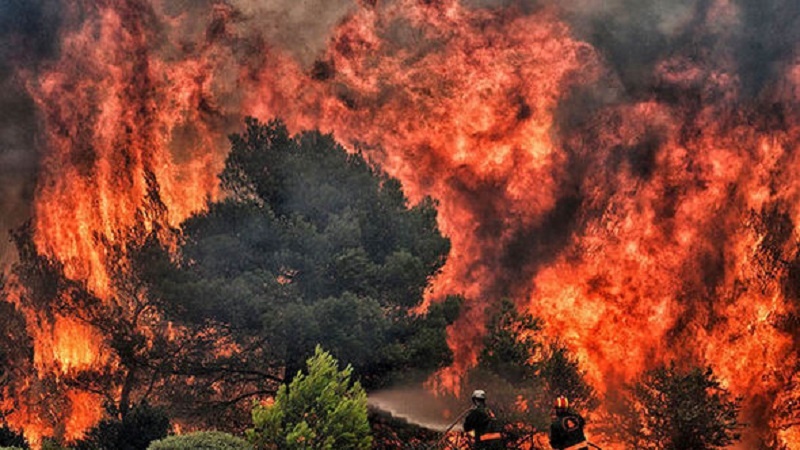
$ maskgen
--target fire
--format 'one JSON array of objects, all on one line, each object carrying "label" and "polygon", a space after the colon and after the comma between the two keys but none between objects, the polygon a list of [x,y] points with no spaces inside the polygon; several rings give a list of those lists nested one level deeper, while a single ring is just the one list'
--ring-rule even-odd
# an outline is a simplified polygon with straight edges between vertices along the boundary
[{"label": "fire", "polygon": [[[379,13],[369,8],[360,10],[338,28],[323,60],[335,71],[327,86],[295,76],[288,78],[286,60],[265,68],[258,78],[261,91],[248,104],[249,113],[264,118],[280,113],[296,128],[314,126],[329,130],[346,142],[366,142],[383,149],[370,155],[392,174],[403,181],[406,193],[414,200],[428,194],[440,201],[440,226],[454,244],[447,265],[433,287],[435,293],[460,292],[471,298],[485,298],[496,272],[492,265],[503,264],[497,251],[513,238],[514,227],[536,226],[554,206],[560,186],[557,177],[567,169],[566,155],[553,141],[554,113],[560,94],[572,84],[592,80],[602,72],[595,52],[587,45],[572,38],[567,27],[547,11],[531,16],[506,15],[468,10],[455,1],[441,2],[426,6],[408,0],[387,6]],[[450,345],[456,354],[455,367],[439,375],[442,385],[454,387],[463,369],[474,364],[479,348],[473,343],[481,335],[485,304],[474,304],[449,334]],[[406,47],[379,40],[379,36],[395,25],[409,36]],[[298,116],[284,111],[285,105],[306,106]],[[298,93],[289,99],[287,93]]]},{"label": "fire", "polygon": [[72,441],[83,437],[84,431],[90,428],[99,422],[103,416],[103,412],[94,406],[103,400],[96,394],[77,391],[72,391],[67,394],[72,406],[71,413],[66,419],[65,427],[66,431],[64,436],[66,440]]},{"label": "fire", "polygon": [[[214,172],[221,168],[221,158],[214,158],[214,137],[205,132],[199,109],[210,78],[195,60],[169,66],[147,54],[151,38],[142,23],[152,11],[121,3],[119,7],[97,6],[97,21],[87,21],[81,28],[63,39],[60,59],[45,72],[28,83],[30,92],[44,114],[48,148],[53,150],[46,155],[35,209],[37,245],[45,254],[58,255],[69,278],[87,280],[92,291],[103,297],[110,296],[108,265],[96,236],[103,236],[113,243],[118,233],[134,224],[134,212],[142,207],[148,195],[147,173],[152,173],[158,181],[160,193],[169,206],[169,224],[175,225],[190,214],[203,208],[206,200],[217,195]],[[176,132],[191,133],[191,127],[200,128],[198,141],[193,143],[197,153],[185,166],[174,165],[170,147]],[[126,11],[135,17],[123,17]]]},{"label": "fire", "polygon": [[[207,115],[213,115],[213,108],[205,93],[216,80],[202,62],[192,59],[171,63],[167,50],[160,56],[151,55],[156,37],[146,24],[156,12],[142,2],[78,2],[64,6],[66,22],[85,15],[88,19],[63,35],[58,60],[48,62],[38,74],[22,70],[28,91],[40,110],[46,148],[34,208],[34,239],[38,251],[61,262],[66,277],[85,282],[90,292],[107,302],[119,297],[112,283],[112,267],[125,267],[126,262],[109,255],[110,246],[125,240],[127,232],[140,222],[147,232],[157,227],[174,226],[217,196],[216,173],[221,169],[224,156],[218,152],[221,134],[209,132]],[[30,302],[17,302],[27,318],[29,334],[34,338],[34,366],[40,380],[55,376],[77,376],[82,372],[103,372],[117,361],[108,348],[103,332],[77,319],[58,315],[51,317],[32,308],[40,299]],[[67,442],[78,438],[103,417],[102,399],[97,395],[69,388],[62,381],[55,381],[63,403],[52,406],[68,413],[59,431],[50,417],[41,426],[35,425],[44,412],[19,408],[6,419],[13,427],[21,428],[36,446],[43,436],[61,435]],[[35,398],[47,394],[20,386],[12,396]],[[153,203],[160,201],[169,206],[162,218]],[[193,153],[187,156],[180,147],[190,141]],[[160,198],[152,197],[156,189]]]},{"label": "fire", "polygon": [[95,330],[88,326],[68,317],[57,317],[48,336],[43,336],[35,340],[34,355],[34,363],[38,370],[43,371],[50,369],[47,365],[51,363],[57,364],[56,370],[64,374],[74,371],[86,370],[105,363],[102,352],[98,345],[102,340],[102,336]]},{"label": "fire", "polygon": [[[457,0],[362,2],[338,22],[314,64],[301,63],[278,42],[269,42],[240,11],[257,12],[240,1],[214,2],[214,8],[182,11],[160,1],[68,2],[58,58],[36,70],[19,71],[40,111],[45,150],[33,212],[37,250],[61,262],[69,279],[85,281],[92,292],[107,302],[115,295],[107,249],[140,220],[148,230],[175,225],[219,195],[215,177],[222,166],[226,144],[220,139],[245,113],[265,120],[279,115],[295,130],[320,127],[351,147],[361,149],[400,181],[414,202],[429,194],[439,202],[440,227],[452,240],[452,253],[429,293],[428,303],[447,293],[463,293],[469,300],[462,317],[447,333],[456,363],[437,375],[439,386],[455,391],[465,370],[476,363],[485,317],[501,297],[512,297],[520,308],[544,319],[547,332],[571,346],[598,391],[607,393],[651,366],[674,358],[711,365],[735,394],[746,396],[754,423],[770,422],[757,432],[792,448],[800,445],[784,401],[797,397],[797,330],[790,327],[797,315],[796,269],[800,226],[800,186],[796,183],[800,70],[797,62],[778,65],[777,83],[755,100],[746,95],[735,52],[727,44],[746,16],[734,2],[719,0],[660,24],[668,30],[697,30],[697,50],[677,49],[651,63],[647,95],[632,93],[608,54],[579,34],[573,4],[529,10],[521,4],[478,8]],[[97,369],[114,362],[99,332],[70,317],[47,318],[30,309],[25,311],[39,378]],[[99,420],[100,402],[82,392],[66,395],[75,412],[69,430],[86,429]],[[8,420],[34,440],[53,431],[37,425],[41,412],[21,406]],[[155,186],[165,214],[148,213]],[[19,393],[31,393],[36,383],[30,381]]]}]

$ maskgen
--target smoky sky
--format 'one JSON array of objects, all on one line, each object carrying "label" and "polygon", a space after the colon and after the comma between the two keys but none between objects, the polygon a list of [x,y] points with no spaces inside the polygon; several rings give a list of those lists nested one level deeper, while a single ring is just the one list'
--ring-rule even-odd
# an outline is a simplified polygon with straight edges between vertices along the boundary
[{"label": "smoky sky", "polygon": [[354,0],[270,0],[266,1],[246,0],[230,0],[231,4],[242,14],[244,24],[253,30],[261,33],[267,41],[288,51],[305,66],[311,64],[322,52],[334,27],[344,19],[357,5]]},{"label": "smoky sky", "polygon": [[597,48],[634,98],[651,95],[654,83],[654,65],[665,59],[679,54],[691,57],[707,59],[709,64],[715,64],[714,55],[729,52],[733,57],[733,67],[724,67],[739,76],[742,88],[741,95],[748,99],[757,97],[773,86],[787,64],[796,57],[800,40],[800,3],[793,0],[730,0],[736,12],[732,20],[719,15],[719,6],[728,3],[711,0],[464,0],[465,4],[478,8],[516,7],[525,12],[535,11],[543,7],[555,6],[570,24],[574,34]]},{"label": "smoky sky", "polygon": [[55,56],[57,49],[57,39],[59,27],[59,2],[47,0],[7,0],[0,3],[0,270],[9,262],[11,245],[8,231],[19,226],[29,215],[39,157],[35,147],[36,117],[33,102],[20,85],[15,70],[34,70],[39,63]]},{"label": "smoky sky", "polygon": [[[577,35],[589,42],[601,52],[633,97],[649,96],[657,80],[653,79],[654,65],[676,55],[688,57],[717,69],[737,75],[740,81],[743,100],[749,100],[762,94],[773,86],[781,75],[786,63],[790,63],[800,37],[800,3],[788,0],[732,0],[734,14],[726,18],[719,9],[720,2],[708,0],[619,0],[596,2],[583,0],[563,3]],[[721,59],[729,56],[731,61]],[[603,7],[592,6],[601,3]]]}]

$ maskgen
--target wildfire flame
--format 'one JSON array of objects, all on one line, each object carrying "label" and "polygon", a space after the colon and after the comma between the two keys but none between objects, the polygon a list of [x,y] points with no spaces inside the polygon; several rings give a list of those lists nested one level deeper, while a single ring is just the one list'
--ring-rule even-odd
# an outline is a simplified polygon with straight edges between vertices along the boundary
[{"label": "wildfire flame", "polygon": [[[175,12],[166,3],[130,0],[67,3],[59,57],[37,70],[20,70],[41,115],[45,153],[34,206],[36,248],[62,262],[69,278],[83,281],[101,298],[111,297],[109,262],[99,239],[114,243],[119,231],[131,227],[155,179],[172,227],[219,195],[215,181],[227,146],[219,140],[244,113],[266,120],[279,115],[294,130],[317,127],[352,147],[358,146],[400,181],[414,202],[427,194],[439,201],[440,227],[451,239],[453,251],[426,300],[460,292],[470,300],[463,315],[447,332],[456,363],[438,376],[442,386],[454,389],[465,370],[475,364],[485,316],[502,296],[512,297],[520,309],[545,319],[547,333],[563,340],[578,357],[601,394],[660,362],[678,358],[712,366],[733,393],[745,396],[753,431],[777,446],[800,447],[797,426],[786,418],[798,396],[797,318],[800,205],[797,102],[800,98],[800,63],[783,63],[775,84],[754,100],[745,93],[734,52],[722,45],[672,53],[653,63],[648,95],[628,95],[625,82],[605,53],[582,37],[569,20],[570,8],[509,6],[475,7],[455,0],[360,2],[336,26],[314,64],[304,64],[261,35],[241,12],[246,2],[217,2],[202,11]],[[27,309],[29,334],[35,339],[35,367],[39,376],[95,369],[113,361],[97,332],[67,317],[47,318]],[[696,30],[697,42],[728,42],[745,12],[729,0],[717,0],[669,23],[669,27]],[[73,391],[64,400],[74,409],[65,436],[75,437],[99,420],[100,402]],[[42,412],[20,406],[7,420],[33,438],[54,432],[41,424]],[[20,396],[43,388],[31,382],[19,390]]]}]

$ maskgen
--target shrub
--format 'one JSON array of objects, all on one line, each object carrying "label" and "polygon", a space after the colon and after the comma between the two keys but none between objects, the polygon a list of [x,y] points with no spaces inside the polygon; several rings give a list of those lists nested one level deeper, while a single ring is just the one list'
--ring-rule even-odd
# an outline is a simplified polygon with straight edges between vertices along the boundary
[{"label": "shrub", "polygon": [[254,428],[248,431],[248,438],[260,450],[300,450],[304,449],[327,450],[365,450],[370,448],[372,441],[368,419],[366,393],[358,382],[351,382],[352,366],[339,371],[335,358],[317,346],[314,356],[307,360],[308,374],[298,373],[289,386],[282,385],[272,405],[256,405],[252,412]]},{"label": "shrub", "polygon": [[151,443],[147,450],[252,450],[253,446],[243,439],[226,433],[214,431],[201,431],[178,436],[171,436]]}]

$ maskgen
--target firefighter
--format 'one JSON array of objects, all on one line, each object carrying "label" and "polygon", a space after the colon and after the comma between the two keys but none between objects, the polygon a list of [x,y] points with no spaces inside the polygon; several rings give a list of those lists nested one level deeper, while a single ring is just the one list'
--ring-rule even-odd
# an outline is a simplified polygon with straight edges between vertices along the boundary
[{"label": "firefighter", "polygon": [[472,395],[473,407],[465,418],[463,427],[465,432],[471,436],[473,440],[473,448],[477,450],[497,450],[505,448],[502,438],[501,430],[493,413],[486,407],[486,393],[482,390],[475,390]]},{"label": "firefighter", "polygon": [[550,428],[549,439],[551,447],[556,450],[589,450],[589,444],[585,436],[584,431],[585,420],[576,412],[570,409],[568,399],[563,396],[559,396],[555,401],[552,417],[552,422]]}]

